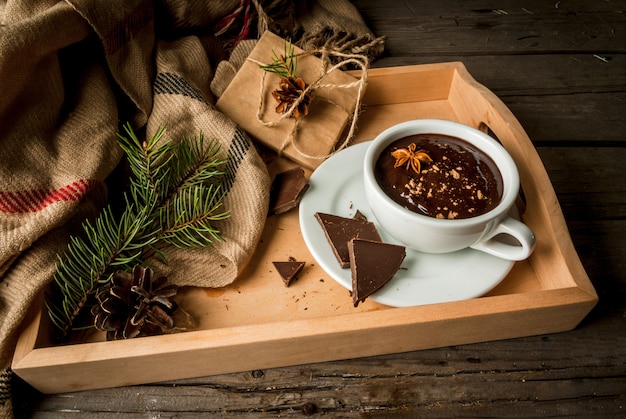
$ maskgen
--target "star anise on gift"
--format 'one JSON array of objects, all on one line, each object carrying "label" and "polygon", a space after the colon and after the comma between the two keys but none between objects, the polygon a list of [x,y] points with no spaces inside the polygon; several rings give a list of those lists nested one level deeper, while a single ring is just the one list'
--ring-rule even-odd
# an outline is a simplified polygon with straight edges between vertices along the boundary
[{"label": "star anise on gift", "polygon": [[120,271],[113,275],[110,286],[104,288],[96,294],[97,303],[92,307],[92,313],[96,329],[107,332],[107,340],[114,340],[156,335],[172,330],[174,326],[172,315],[178,305],[169,299],[177,294],[178,289],[176,285],[168,283],[166,277],[162,276],[154,280],[154,274],[152,268],[136,265],[131,273]]},{"label": "star anise on gift", "polygon": [[415,152],[416,147],[416,143],[410,143],[407,148],[400,148],[390,153],[396,160],[394,166],[394,168],[402,166],[406,166],[406,170],[413,169],[416,173],[420,173],[421,169],[421,162],[428,163],[432,162],[432,158],[427,153],[422,150]]},{"label": "star anise on gift", "polygon": [[283,77],[279,82],[279,88],[273,91],[272,95],[278,103],[275,109],[277,113],[286,113],[296,103],[297,103],[290,115],[297,119],[303,115],[308,115],[309,106],[311,99],[310,93],[304,93],[307,87],[307,85],[303,79],[299,77]]}]

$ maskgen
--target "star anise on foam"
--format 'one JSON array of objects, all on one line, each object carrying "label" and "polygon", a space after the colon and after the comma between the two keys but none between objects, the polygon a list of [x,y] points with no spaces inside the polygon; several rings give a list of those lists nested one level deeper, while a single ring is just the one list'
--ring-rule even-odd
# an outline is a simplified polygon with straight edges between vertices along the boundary
[{"label": "star anise on foam", "polygon": [[296,102],[297,104],[290,115],[297,119],[302,116],[308,115],[311,96],[309,92],[303,95],[308,86],[302,78],[289,76],[281,78],[278,89],[273,91],[272,95],[278,103],[276,107],[276,113],[286,113]]},{"label": "star anise on foam", "polygon": [[421,173],[421,162],[427,163],[431,163],[433,160],[426,152],[422,150],[415,152],[416,147],[416,143],[410,143],[407,148],[400,148],[390,153],[396,160],[394,166],[394,168],[406,166],[406,170],[411,169],[417,173]]}]

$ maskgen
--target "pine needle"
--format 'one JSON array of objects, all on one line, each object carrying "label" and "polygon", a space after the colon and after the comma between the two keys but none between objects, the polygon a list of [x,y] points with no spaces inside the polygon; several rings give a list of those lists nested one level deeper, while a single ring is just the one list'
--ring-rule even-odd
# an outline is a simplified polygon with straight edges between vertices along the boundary
[{"label": "pine needle", "polygon": [[293,45],[289,42],[285,41],[284,50],[283,54],[277,55],[275,51],[272,51],[273,53],[272,63],[259,67],[265,71],[277,74],[283,77],[295,77],[297,69],[297,55],[295,55]]}]

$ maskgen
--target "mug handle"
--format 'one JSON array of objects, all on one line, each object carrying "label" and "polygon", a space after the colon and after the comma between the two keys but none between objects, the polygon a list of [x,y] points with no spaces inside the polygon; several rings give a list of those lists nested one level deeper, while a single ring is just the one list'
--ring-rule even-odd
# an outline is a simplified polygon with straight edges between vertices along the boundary
[{"label": "mug handle", "polygon": [[[470,247],[507,260],[520,261],[529,257],[532,253],[535,247],[536,242],[534,234],[525,224],[507,215],[488,235],[483,237],[477,242],[471,245]],[[513,237],[519,244],[509,244],[495,238],[502,234]]]}]

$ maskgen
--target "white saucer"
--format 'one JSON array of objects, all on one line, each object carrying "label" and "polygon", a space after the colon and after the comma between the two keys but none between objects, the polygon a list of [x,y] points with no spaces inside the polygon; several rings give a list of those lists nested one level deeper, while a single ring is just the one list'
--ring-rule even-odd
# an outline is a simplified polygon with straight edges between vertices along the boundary
[{"label": "white saucer", "polygon": [[[391,306],[403,307],[471,299],[483,295],[495,287],[510,271],[514,263],[473,249],[467,249],[447,254],[429,254],[415,251],[407,248],[407,254],[402,266],[391,281],[369,298],[379,303]],[[382,229],[369,209],[364,193],[362,175],[362,163],[369,142],[351,146],[331,157],[321,164],[312,174],[309,181],[310,186],[299,205],[299,218],[302,235],[309,250],[319,265],[336,281],[347,289],[351,289],[351,273],[349,268],[345,269],[341,268],[314,214],[320,212],[351,218],[358,210],[375,223],[383,240],[390,243],[399,243]]]}]

